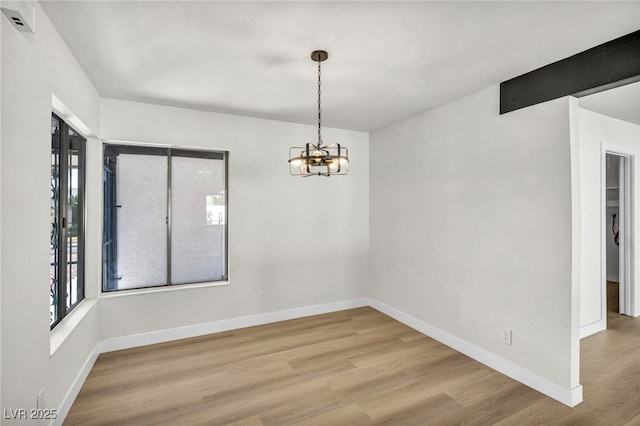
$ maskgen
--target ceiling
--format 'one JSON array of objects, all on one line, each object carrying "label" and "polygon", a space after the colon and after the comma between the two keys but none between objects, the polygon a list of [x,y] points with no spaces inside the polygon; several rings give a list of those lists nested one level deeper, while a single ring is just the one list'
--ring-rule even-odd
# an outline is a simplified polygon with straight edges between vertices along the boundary
[{"label": "ceiling", "polygon": [[579,107],[636,124],[640,126],[640,82],[634,83],[579,98]]},{"label": "ceiling", "polygon": [[330,58],[322,64],[322,90],[323,126],[366,131],[375,130],[640,29],[640,2],[585,1],[553,2],[469,2],[451,1],[371,2],[301,1],[295,2],[195,1],[42,1],[42,6],[101,95],[106,97],[311,124],[317,119],[317,64],[308,57],[313,49],[327,49]]}]

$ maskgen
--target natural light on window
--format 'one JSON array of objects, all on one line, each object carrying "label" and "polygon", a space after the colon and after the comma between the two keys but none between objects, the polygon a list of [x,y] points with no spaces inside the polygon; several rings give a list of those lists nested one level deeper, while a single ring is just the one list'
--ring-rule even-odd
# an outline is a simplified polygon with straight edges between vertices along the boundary
[{"label": "natural light on window", "polygon": [[103,290],[107,291],[226,280],[227,276],[227,250],[226,155],[220,152],[179,150],[119,145],[104,145],[104,216],[103,253],[104,259]]}]

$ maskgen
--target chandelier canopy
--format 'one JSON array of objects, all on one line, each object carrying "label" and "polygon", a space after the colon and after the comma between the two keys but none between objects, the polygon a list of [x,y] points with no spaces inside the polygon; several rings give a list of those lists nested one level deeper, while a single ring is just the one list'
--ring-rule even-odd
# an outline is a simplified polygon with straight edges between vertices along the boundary
[{"label": "chandelier canopy", "polygon": [[311,53],[311,59],[318,63],[318,143],[308,143],[303,147],[291,147],[289,151],[289,158],[290,174],[296,176],[319,176],[344,175],[348,173],[349,160],[348,155],[348,149],[337,143],[329,145],[324,145],[321,134],[322,113],[321,106],[321,62],[325,61],[328,57],[328,52],[321,50],[316,50]]}]

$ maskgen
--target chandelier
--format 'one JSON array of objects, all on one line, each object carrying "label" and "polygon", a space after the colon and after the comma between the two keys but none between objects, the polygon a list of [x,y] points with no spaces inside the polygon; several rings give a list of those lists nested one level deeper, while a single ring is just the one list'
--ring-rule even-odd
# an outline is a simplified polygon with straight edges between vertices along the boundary
[{"label": "chandelier", "polygon": [[344,175],[348,173],[349,158],[348,157],[348,149],[336,143],[329,145],[323,145],[321,133],[321,62],[325,61],[328,57],[328,52],[321,50],[316,50],[311,53],[311,60],[318,62],[318,143],[308,143],[303,147],[292,147],[289,151],[289,156],[290,174],[296,176],[319,176]]}]

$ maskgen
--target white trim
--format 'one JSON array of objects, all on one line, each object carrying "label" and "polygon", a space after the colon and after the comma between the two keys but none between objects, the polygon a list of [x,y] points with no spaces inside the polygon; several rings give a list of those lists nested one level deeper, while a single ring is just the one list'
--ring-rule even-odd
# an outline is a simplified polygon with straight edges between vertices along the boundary
[{"label": "white trim", "polygon": [[97,299],[91,299],[85,298],[58,324],[50,332],[50,356],[53,356],[66,339],[72,334],[76,327],[95,306]]},{"label": "white trim", "polygon": [[85,138],[97,138],[94,132],[78,117],[54,94],[52,94],[52,108],[55,113],[72,127]]},{"label": "white trim", "polygon": [[65,395],[60,405],[57,410],[57,417],[49,423],[52,426],[62,425],[82,387],[101,352],[101,343],[99,342],[95,347],[76,376],[71,386]]},{"label": "white trim", "polygon": [[177,149],[184,150],[207,151],[212,151],[223,152],[228,156],[230,152],[229,148],[220,148],[204,146],[175,144],[159,142],[137,141],[131,140],[109,139],[100,139],[102,144],[129,145],[148,147],[155,147]]},{"label": "white trim", "polygon": [[[606,244],[608,232],[608,227],[606,223],[607,210],[606,187],[606,155],[607,153],[604,142],[601,141],[601,147],[600,158],[601,162],[600,185],[600,216],[599,220],[600,226],[600,261],[601,265],[600,278],[600,319],[597,321],[604,323],[604,328],[605,330],[607,325],[606,304],[606,281],[607,277],[606,250]],[[582,326],[580,331],[582,337]]]},{"label": "white trim", "polygon": [[228,280],[202,282],[200,283],[194,283],[167,285],[152,287],[126,289],[120,289],[116,291],[101,291],[99,295],[100,299],[127,297],[157,293],[161,293],[204,288],[228,286],[230,285],[230,281]]},{"label": "white trim", "polygon": [[536,374],[525,368],[455,336],[430,325],[425,322],[370,297],[369,305],[374,308],[416,330],[478,361],[503,374],[540,392],[570,407],[574,407],[583,400],[582,385],[569,389]]},{"label": "white trim", "polygon": [[367,298],[362,298],[296,308],[217,321],[139,334],[108,339],[101,342],[101,353],[182,339],[231,330],[316,315],[360,307],[367,306]]},{"label": "white trim", "polygon": [[580,339],[584,338],[597,333],[601,331],[606,330],[607,326],[606,325],[606,321],[601,319],[592,323],[588,324],[584,326],[580,327]]},{"label": "white trim", "polygon": [[624,172],[621,177],[624,181],[624,205],[620,209],[624,208],[622,228],[624,248],[624,263],[625,269],[619,272],[624,278],[620,280],[623,288],[624,298],[623,302],[625,307],[620,312],[634,317],[635,299],[635,241],[635,187],[634,183],[635,179],[635,155],[629,155],[624,162]]}]

